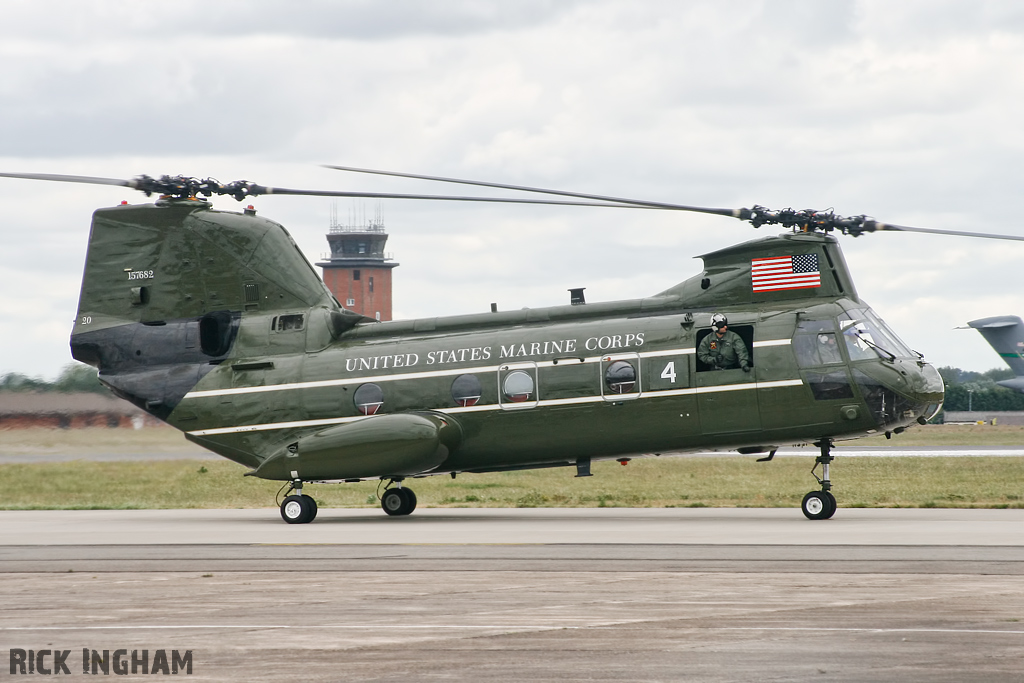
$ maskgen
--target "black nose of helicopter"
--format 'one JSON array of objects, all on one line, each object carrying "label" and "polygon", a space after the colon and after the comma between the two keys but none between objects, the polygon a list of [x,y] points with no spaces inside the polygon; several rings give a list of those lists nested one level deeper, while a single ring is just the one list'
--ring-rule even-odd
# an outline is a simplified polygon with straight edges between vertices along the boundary
[{"label": "black nose of helicopter", "polygon": [[922,360],[907,368],[906,376],[910,399],[914,404],[914,410],[917,414],[917,419],[923,417],[925,421],[930,420],[941,408],[944,398],[944,383],[937,369],[930,364]]},{"label": "black nose of helicopter", "polygon": [[938,371],[930,364],[921,360],[895,359],[891,361],[859,366],[853,370],[853,375],[870,410],[881,428],[889,430],[907,426],[915,422],[923,423],[935,416],[941,407],[944,395],[944,385]]}]

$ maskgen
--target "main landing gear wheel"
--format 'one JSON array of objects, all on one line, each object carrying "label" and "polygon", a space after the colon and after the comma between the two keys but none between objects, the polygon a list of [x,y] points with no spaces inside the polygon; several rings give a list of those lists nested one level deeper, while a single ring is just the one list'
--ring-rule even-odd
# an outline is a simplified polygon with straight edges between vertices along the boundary
[{"label": "main landing gear wheel", "polygon": [[311,510],[311,512],[307,522],[312,522],[316,518],[318,511],[318,507],[314,499],[310,496],[303,494],[302,498],[306,500]]},{"label": "main landing gear wheel", "polygon": [[310,522],[316,517],[317,511],[317,506],[313,498],[307,495],[288,495],[281,504],[281,516],[288,524],[302,524]]},{"label": "main landing gear wheel", "polygon": [[404,493],[407,499],[407,509],[405,513],[403,513],[407,515],[412,513],[415,509],[417,505],[417,498],[414,492],[411,489],[405,488],[401,489]]},{"label": "main landing gear wheel", "polygon": [[403,516],[411,514],[415,508],[417,503],[416,497],[412,490],[407,488],[391,488],[386,490],[381,497],[381,505],[383,510],[390,516]]}]

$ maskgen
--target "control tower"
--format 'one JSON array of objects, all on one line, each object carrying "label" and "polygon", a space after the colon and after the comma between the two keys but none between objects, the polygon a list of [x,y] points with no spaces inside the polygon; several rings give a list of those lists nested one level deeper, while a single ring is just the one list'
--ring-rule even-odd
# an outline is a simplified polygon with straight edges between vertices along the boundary
[{"label": "control tower", "polygon": [[330,246],[330,253],[323,256],[326,260],[315,264],[323,269],[323,279],[328,288],[345,308],[380,321],[392,320],[392,270],[400,264],[391,261],[391,255],[383,251],[388,238],[379,209],[375,218],[359,221],[351,220],[349,225],[343,225],[338,221],[336,210],[332,209],[331,223],[326,237]]}]

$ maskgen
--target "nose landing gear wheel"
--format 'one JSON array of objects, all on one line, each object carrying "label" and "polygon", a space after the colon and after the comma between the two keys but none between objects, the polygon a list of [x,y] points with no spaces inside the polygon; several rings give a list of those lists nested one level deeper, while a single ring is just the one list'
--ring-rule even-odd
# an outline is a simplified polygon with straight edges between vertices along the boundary
[{"label": "nose landing gear wheel", "polygon": [[834,515],[837,506],[834,496],[828,491],[811,491],[804,497],[801,505],[804,515],[810,520],[829,519]]},{"label": "nose landing gear wheel", "polygon": [[307,495],[288,495],[282,503],[280,508],[282,517],[288,524],[302,524],[310,522],[315,518],[317,511],[317,506],[311,497]]},{"label": "nose landing gear wheel", "polygon": [[[831,454],[832,439],[823,439],[815,444],[820,447],[820,454],[816,459],[811,473],[821,486],[821,490],[808,493],[803,499],[801,506],[803,514],[810,520],[829,519],[835,514],[837,507],[836,499],[830,490],[831,486],[830,477],[830,463],[835,459]],[[819,465],[822,466],[822,477],[818,476],[815,471]]]},{"label": "nose landing gear wheel", "polygon": [[411,489],[403,488],[392,488],[386,490],[381,497],[381,505],[383,510],[390,516],[404,516],[409,514],[415,509],[417,502],[416,496]]}]

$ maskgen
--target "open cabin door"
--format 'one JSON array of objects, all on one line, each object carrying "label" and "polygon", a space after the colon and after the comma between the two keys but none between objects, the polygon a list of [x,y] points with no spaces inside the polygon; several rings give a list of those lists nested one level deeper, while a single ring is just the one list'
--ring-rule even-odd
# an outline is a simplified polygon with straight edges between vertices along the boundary
[{"label": "open cabin door", "polygon": [[[728,327],[742,338],[750,355],[751,371],[746,373],[741,369],[711,369],[695,356],[696,370],[695,374],[698,410],[702,434],[718,434],[759,430],[761,426],[754,367],[756,360],[753,354],[753,325],[737,325]],[[710,329],[698,331],[696,339],[698,346],[705,336],[712,333]]]}]

